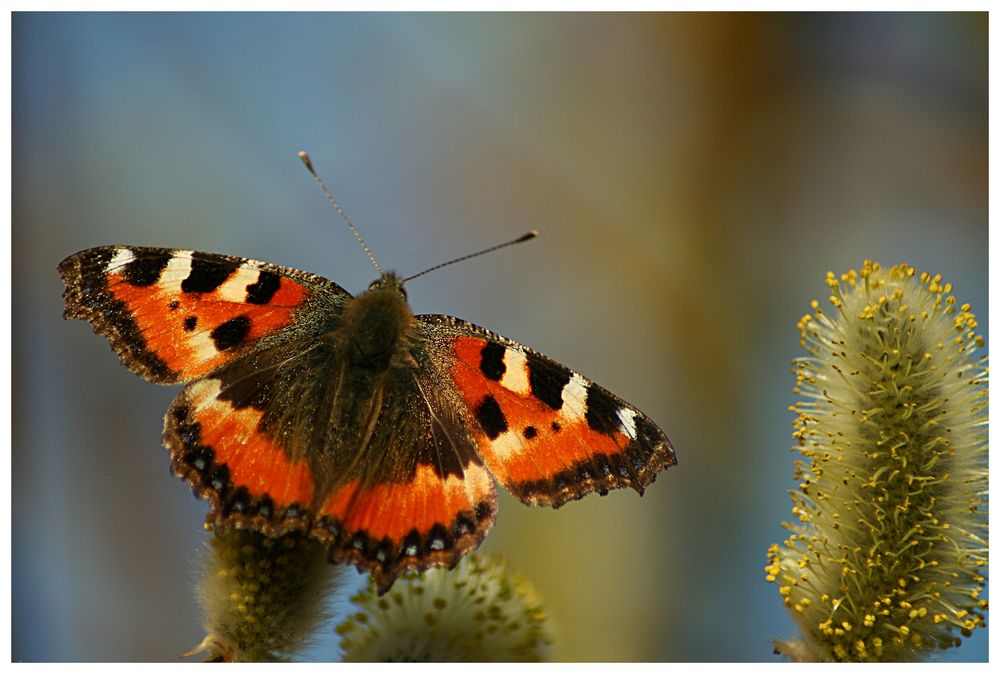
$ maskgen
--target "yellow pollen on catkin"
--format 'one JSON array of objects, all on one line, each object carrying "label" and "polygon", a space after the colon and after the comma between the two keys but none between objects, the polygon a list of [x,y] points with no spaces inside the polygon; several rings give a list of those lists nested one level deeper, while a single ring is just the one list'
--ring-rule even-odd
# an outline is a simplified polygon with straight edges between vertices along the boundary
[{"label": "yellow pollen on catkin", "polygon": [[[826,315],[816,300],[796,324],[807,356],[794,361],[795,387],[793,438],[800,458],[795,467],[797,488],[792,491],[792,515],[785,544],[768,547],[767,581],[774,582],[802,633],[794,647],[775,643],[781,652],[797,658],[855,661],[920,659],[935,650],[956,647],[973,630],[984,626],[987,603],[980,599],[985,583],[987,524],[988,385],[986,359],[976,352],[986,347],[970,305],[957,303],[951,283],[905,264],[885,268],[867,259],[859,270],[826,274],[827,300],[837,311]],[[791,577],[809,571],[809,579]]]}]

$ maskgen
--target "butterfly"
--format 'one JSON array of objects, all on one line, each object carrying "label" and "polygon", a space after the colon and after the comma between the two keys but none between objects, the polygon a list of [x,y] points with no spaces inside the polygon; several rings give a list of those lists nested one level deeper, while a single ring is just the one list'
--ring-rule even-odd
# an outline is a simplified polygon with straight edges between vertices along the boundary
[{"label": "butterfly", "polygon": [[186,384],[166,412],[163,437],[174,473],[211,504],[216,527],[246,527],[272,537],[299,531],[328,546],[330,562],[351,563],[370,572],[380,592],[387,592],[401,571],[453,565],[482,542],[494,521],[497,508],[495,481],[526,504],[556,507],[591,493],[630,486],[641,494],[661,470],[676,463],[675,451],[663,431],[638,409],[541,353],[478,326],[447,315],[413,315],[401,277],[385,271],[357,297],[322,276],[245,258],[167,248],[108,245],[79,252],[61,261],[66,318],[88,320],[96,333],[105,336],[125,367],[156,384]]}]

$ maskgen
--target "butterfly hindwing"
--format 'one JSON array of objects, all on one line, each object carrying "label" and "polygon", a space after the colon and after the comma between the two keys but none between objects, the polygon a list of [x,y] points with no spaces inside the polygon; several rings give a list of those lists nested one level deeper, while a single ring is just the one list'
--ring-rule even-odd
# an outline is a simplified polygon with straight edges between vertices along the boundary
[{"label": "butterfly hindwing", "polygon": [[404,569],[454,565],[465,554],[478,546],[494,523],[496,511],[496,493],[493,479],[480,457],[453,388],[447,387],[424,346],[418,346],[414,369],[400,374],[386,391],[381,415],[366,455],[367,463],[355,476],[332,491],[320,509],[320,524],[336,535],[330,552],[333,561],[347,561],[371,570],[380,592],[386,590]]},{"label": "butterfly hindwing", "polygon": [[296,342],[288,342],[236,360],[218,369],[209,376],[190,383],[172,403],[165,418],[164,443],[169,448],[173,472],[189,483],[196,494],[212,503],[216,523],[221,526],[235,525],[252,528],[269,535],[277,535],[293,530],[308,529],[311,525],[310,505],[317,499],[316,475],[308,458],[292,435],[271,432],[265,421],[267,414],[318,411],[306,401],[289,399],[289,391],[275,391],[281,368],[299,369],[303,358],[291,356],[299,346]]},{"label": "butterfly hindwing", "polygon": [[329,545],[331,561],[352,563],[371,572],[379,588],[385,591],[403,569],[450,565],[479,544],[492,525],[496,511],[495,486],[465,426],[461,404],[451,387],[440,387],[442,375],[431,368],[432,359],[422,358],[410,368],[390,368],[374,379],[360,374],[348,362],[353,343],[337,339],[302,338],[261,350],[217,369],[211,375],[188,385],[167,412],[164,440],[171,452],[173,470],[190,483],[196,494],[212,502],[216,525],[249,527],[274,535],[298,528]]},{"label": "butterfly hindwing", "polygon": [[296,319],[311,304],[334,306],[351,298],[346,291],[322,277],[243,258],[164,248],[112,246],[84,250],[63,260],[58,267],[65,283],[65,317],[90,320],[96,332],[106,337],[126,367],[155,383],[178,383],[200,377],[252,347],[259,340],[296,324]]},{"label": "butterfly hindwing", "polygon": [[353,480],[337,488],[323,504],[320,520],[320,531],[331,535],[330,561],[355,563],[359,568],[370,569],[380,591],[386,591],[401,572],[407,569],[425,569],[431,566],[454,566],[462,556],[478,546],[492,526],[496,512],[495,487],[490,474],[474,454],[468,454],[460,472],[442,475],[434,463],[418,462],[412,470],[394,479],[374,482],[368,485]]},{"label": "butterfly hindwing", "polygon": [[485,464],[507,490],[526,503],[557,506],[595,491],[604,494],[613,488],[631,487],[640,493],[654,480],[658,471],[676,463],[675,453],[666,435],[643,413],[589,380],[543,355],[482,328],[448,316],[422,316],[418,318],[433,326],[443,352],[451,359],[450,374],[479,430],[477,443]]}]

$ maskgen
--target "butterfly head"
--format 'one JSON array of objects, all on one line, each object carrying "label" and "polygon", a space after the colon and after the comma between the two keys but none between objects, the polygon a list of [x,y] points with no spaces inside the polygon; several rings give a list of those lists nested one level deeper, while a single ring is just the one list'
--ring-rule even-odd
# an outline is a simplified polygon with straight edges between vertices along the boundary
[{"label": "butterfly head", "polygon": [[392,271],[384,273],[369,285],[368,289],[353,299],[346,307],[343,326],[336,333],[334,339],[346,347],[345,354],[352,364],[363,369],[375,372],[396,366],[408,366],[410,362],[409,350],[416,340],[415,319],[408,305],[403,281]]},{"label": "butterfly head", "polygon": [[407,298],[407,293],[404,286],[404,279],[402,279],[393,271],[382,272],[380,277],[369,284],[367,292],[380,291],[390,291],[400,294],[405,301]]}]

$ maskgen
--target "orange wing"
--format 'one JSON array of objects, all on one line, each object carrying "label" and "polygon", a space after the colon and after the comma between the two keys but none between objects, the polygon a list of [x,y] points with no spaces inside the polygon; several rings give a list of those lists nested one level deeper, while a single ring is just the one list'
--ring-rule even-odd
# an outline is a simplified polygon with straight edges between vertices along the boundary
[{"label": "orange wing", "polygon": [[174,383],[192,380],[233,359],[261,339],[291,325],[296,313],[311,303],[326,304],[333,310],[351,296],[346,291],[322,277],[242,258],[171,249],[115,246],[85,250],[63,260],[58,267],[65,283],[65,317],[89,320],[97,333],[106,337],[126,367],[155,383]]},{"label": "orange wing", "polygon": [[506,489],[526,503],[557,506],[595,491],[605,495],[612,488],[630,487],[641,493],[659,471],[676,463],[676,456],[668,438],[646,415],[602,388],[547,357],[479,327],[445,316],[420,316],[421,320],[437,325],[453,359],[449,368],[452,380],[478,426],[476,441],[485,464]]},{"label": "orange wing", "polygon": [[364,486],[354,479],[330,494],[320,513],[319,528],[331,535],[331,561],[350,562],[370,570],[381,593],[387,591],[399,573],[410,568],[425,569],[431,566],[453,566],[466,553],[478,546],[492,526],[496,511],[495,487],[489,473],[481,463],[473,459],[464,465],[460,473],[441,475],[436,465],[420,462],[408,479],[383,482]]}]

